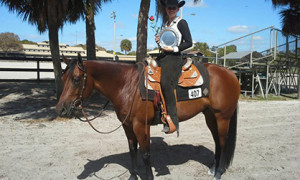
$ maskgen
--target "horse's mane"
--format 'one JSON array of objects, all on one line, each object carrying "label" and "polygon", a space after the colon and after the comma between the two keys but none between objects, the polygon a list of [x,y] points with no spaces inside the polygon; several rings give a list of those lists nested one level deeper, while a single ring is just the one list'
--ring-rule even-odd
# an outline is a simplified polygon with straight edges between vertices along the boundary
[{"label": "horse's mane", "polygon": [[[137,65],[137,62],[135,61],[120,61],[104,60],[89,60],[85,61],[82,62],[86,63],[90,63],[88,62],[97,63],[112,64],[124,66],[133,66]],[[63,72],[63,74],[67,72],[69,69],[68,75],[74,74],[73,73],[74,69],[78,61],[78,59],[71,59],[70,61]]]}]

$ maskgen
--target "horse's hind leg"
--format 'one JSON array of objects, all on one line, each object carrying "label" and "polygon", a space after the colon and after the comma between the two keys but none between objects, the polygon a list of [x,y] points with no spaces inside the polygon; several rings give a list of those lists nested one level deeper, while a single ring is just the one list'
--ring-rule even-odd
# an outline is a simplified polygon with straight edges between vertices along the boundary
[{"label": "horse's hind leg", "polygon": [[234,153],[236,138],[237,112],[235,109],[233,116],[228,118],[222,114],[220,113],[214,113],[208,109],[205,113],[206,120],[207,124],[211,131],[213,135],[215,142],[215,163],[210,172],[214,173],[215,179],[221,179],[221,176],[226,170],[230,164],[232,160]]},{"label": "horse's hind leg", "polygon": [[237,123],[237,109],[234,109],[233,113],[231,113],[231,117],[227,118],[224,118],[221,114],[219,117],[216,113],[219,137],[219,141],[221,149],[221,154],[218,166],[217,165],[217,170],[215,174],[215,178],[217,179],[221,179],[221,175],[224,173],[231,163],[234,155],[235,147],[236,143]]},{"label": "horse's hind leg", "polygon": [[214,163],[210,169],[208,174],[215,175],[217,161],[219,163],[220,156],[221,154],[218,133],[217,125],[215,116],[213,112],[209,109],[208,109],[203,112],[205,116],[206,122],[206,123],[212,134],[215,144],[215,154]]},{"label": "horse's hind leg", "polygon": [[129,128],[123,125],[123,127],[125,131],[128,141],[130,154],[131,158],[131,166],[130,172],[131,176],[130,176],[129,180],[135,180],[139,179],[137,177],[138,172],[137,169],[137,140],[133,132],[132,128]]}]

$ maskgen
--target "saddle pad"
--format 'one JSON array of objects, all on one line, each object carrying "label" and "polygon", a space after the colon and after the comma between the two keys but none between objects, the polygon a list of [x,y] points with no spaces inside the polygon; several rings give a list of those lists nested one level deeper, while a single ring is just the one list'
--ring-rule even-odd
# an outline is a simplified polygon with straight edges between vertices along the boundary
[{"label": "saddle pad", "polygon": [[[196,87],[183,87],[177,86],[176,93],[177,91],[177,101],[183,101],[195,99],[203,97],[208,97],[209,95],[209,76],[208,72],[206,68],[202,63],[198,62],[194,62],[193,64],[197,67],[203,78],[204,83],[200,86]],[[139,88],[141,93],[141,96],[143,100],[146,100],[146,89],[144,83],[144,75],[142,74],[141,73],[143,66],[142,64],[138,64],[139,73],[140,77],[142,75],[141,80],[139,84]],[[148,90],[148,100],[153,101],[154,99],[154,97],[155,91],[151,90]]]}]

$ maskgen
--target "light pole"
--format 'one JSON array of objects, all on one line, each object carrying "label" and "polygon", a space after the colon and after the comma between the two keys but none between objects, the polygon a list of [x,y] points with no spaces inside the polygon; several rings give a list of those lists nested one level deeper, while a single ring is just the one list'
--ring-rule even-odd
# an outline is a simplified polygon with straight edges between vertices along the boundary
[{"label": "light pole", "polygon": [[115,57],[116,55],[116,51],[115,53],[116,49],[116,41],[115,34],[116,22],[115,18],[116,20],[116,13],[117,12],[113,11],[109,14],[111,14],[111,18],[115,19],[114,20],[114,31],[113,46],[113,60],[117,59]]}]

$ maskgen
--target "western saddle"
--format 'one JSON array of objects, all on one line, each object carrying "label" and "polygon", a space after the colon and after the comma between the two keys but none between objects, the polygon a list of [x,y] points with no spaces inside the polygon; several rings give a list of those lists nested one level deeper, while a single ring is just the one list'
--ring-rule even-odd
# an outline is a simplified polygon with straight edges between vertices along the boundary
[{"label": "western saddle", "polygon": [[[146,60],[148,64],[145,68],[144,74],[145,78],[145,85],[146,89],[155,91],[155,98],[161,99],[160,105],[162,114],[161,119],[161,120],[165,125],[167,122],[171,130],[167,133],[173,133],[176,129],[176,128],[170,117],[167,113],[165,102],[161,88],[160,82],[161,78],[161,67],[159,67],[157,63],[154,59],[150,58]],[[203,84],[203,79],[199,71],[196,66],[192,63],[192,59],[191,58],[187,58],[186,64],[182,66],[182,72],[178,82],[178,86],[187,87],[199,86]],[[157,100],[154,100],[154,104],[156,104]],[[176,98],[176,89],[174,92]]]}]

